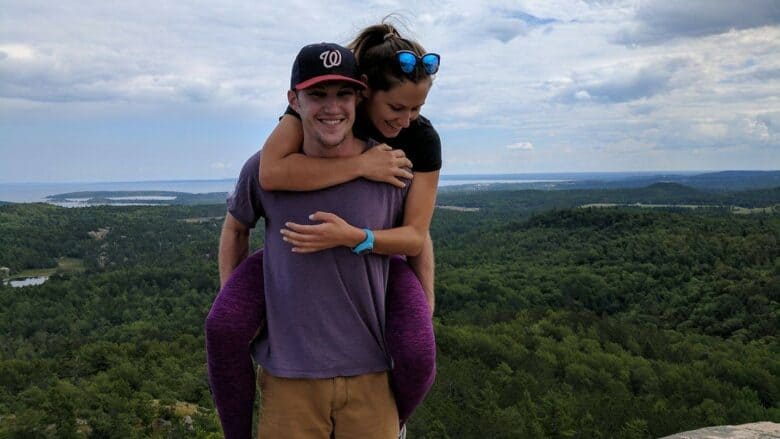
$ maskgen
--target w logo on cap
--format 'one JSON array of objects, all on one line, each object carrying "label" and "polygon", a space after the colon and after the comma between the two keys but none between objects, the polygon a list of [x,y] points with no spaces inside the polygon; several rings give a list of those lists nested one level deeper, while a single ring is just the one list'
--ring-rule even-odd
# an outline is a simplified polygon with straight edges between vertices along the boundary
[{"label": "w logo on cap", "polygon": [[330,81],[345,81],[358,88],[363,89],[367,85],[361,81],[361,74],[354,55],[349,49],[334,43],[309,44],[302,48],[296,57],[291,73],[290,90],[302,90],[321,82]]},{"label": "w logo on cap", "polygon": [[330,50],[321,53],[319,57],[322,61],[325,68],[330,68],[335,67],[341,65],[342,57],[341,53],[337,50]]}]

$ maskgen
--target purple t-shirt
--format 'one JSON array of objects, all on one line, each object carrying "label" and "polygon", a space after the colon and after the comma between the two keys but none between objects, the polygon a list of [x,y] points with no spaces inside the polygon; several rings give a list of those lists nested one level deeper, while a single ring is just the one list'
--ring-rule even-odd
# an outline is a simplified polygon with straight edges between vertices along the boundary
[{"label": "purple t-shirt", "polygon": [[263,191],[258,182],[259,152],[245,163],[234,191],[228,198],[228,212],[247,227],[254,227],[261,216],[265,219],[264,271],[267,329],[253,345],[253,356],[271,375],[290,378],[326,378],[357,375],[388,370],[391,363],[385,347],[385,295],[389,262],[388,257],[371,253],[357,256],[349,248],[339,247],[309,254],[292,253],[290,244],[282,240],[281,230],[287,221],[303,224],[311,224],[307,216],[317,211],[332,212],[352,225],[373,230],[391,228],[399,225],[403,217],[403,204],[407,190],[361,178],[315,192]]}]

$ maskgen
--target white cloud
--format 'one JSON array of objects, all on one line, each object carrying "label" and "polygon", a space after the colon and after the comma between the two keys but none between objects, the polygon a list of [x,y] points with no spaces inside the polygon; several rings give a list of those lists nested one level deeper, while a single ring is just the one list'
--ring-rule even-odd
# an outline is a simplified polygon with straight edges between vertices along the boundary
[{"label": "white cloud", "polygon": [[761,118],[746,118],[744,121],[745,131],[750,135],[762,141],[769,141],[773,136],[773,134],[776,136],[777,132],[773,133],[770,127],[770,123],[768,120]]},{"label": "white cloud", "polygon": [[0,46],[0,59],[4,59],[8,58],[12,60],[30,61],[34,58],[35,52],[33,48],[29,46],[21,44],[5,44]]},{"label": "white cloud", "polygon": [[574,94],[574,98],[577,100],[590,100],[591,98],[590,92],[589,94],[587,90],[579,90]]},{"label": "white cloud", "polygon": [[722,123],[698,123],[700,124],[693,125],[692,129],[695,134],[700,137],[715,139],[722,139],[727,135],[729,130],[727,125]]},{"label": "white cloud", "polygon": [[744,0],[740,2],[713,0],[642,0],[636,9],[635,22],[621,30],[617,35],[616,40],[628,44],[641,44],[646,43],[655,44],[681,37],[696,37],[724,33],[734,29],[746,29],[764,26],[772,26],[780,24],[780,4],[775,0]]},{"label": "white cloud", "polygon": [[684,68],[689,64],[689,60],[683,58],[661,59],[641,60],[642,65],[638,65],[638,61],[630,62],[622,62],[592,71],[576,73],[569,86],[565,87],[560,94],[561,99],[571,101],[596,100],[604,102],[626,102],[649,98],[669,90],[675,85],[673,79],[676,72]]},{"label": "white cloud", "polygon": [[529,151],[534,149],[533,143],[529,142],[519,142],[517,143],[511,144],[506,146],[506,148],[512,150],[516,150]]},{"label": "white cloud", "polygon": [[232,165],[223,161],[219,161],[211,163],[211,168],[217,170],[223,170],[232,168]]}]

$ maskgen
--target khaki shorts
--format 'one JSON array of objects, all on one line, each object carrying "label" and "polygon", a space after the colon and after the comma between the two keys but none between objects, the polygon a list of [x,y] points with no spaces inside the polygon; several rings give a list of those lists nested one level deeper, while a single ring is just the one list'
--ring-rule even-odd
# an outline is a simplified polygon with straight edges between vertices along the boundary
[{"label": "khaki shorts", "polygon": [[340,377],[325,379],[293,379],[276,377],[261,371],[259,378],[261,393],[261,405],[258,430],[260,439],[330,439],[361,439],[366,438],[397,439],[399,430],[399,421],[395,401],[391,391],[387,372],[373,373],[350,377]]}]

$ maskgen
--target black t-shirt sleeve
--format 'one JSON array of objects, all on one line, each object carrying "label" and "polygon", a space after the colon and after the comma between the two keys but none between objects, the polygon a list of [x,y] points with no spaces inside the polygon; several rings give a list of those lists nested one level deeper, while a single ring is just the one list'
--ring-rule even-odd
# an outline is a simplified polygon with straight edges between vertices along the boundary
[{"label": "black t-shirt sleeve", "polygon": [[421,116],[411,125],[410,125],[400,137],[398,147],[404,150],[407,156],[413,162],[413,170],[416,172],[430,172],[440,170],[442,166],[441,147],[441,140],[437,132],[428,119]]},{"label": "black t-shirt sleeve", "polygon": [[290,115],[300,120],[301,118],[300,116],[289,104],[284,113],[279,119],[281,120],[281,118],[285,115]]},{"label": "black t-shirt sleeve", "polygon": [[260,157],[260,151],[247,160],[242,169],[234,190],[227,198],[228,212],[241,223],[249,228],[254,228],[260,217],[265,216],[260,197],[261,188],[258,180],[258,176]]}]

